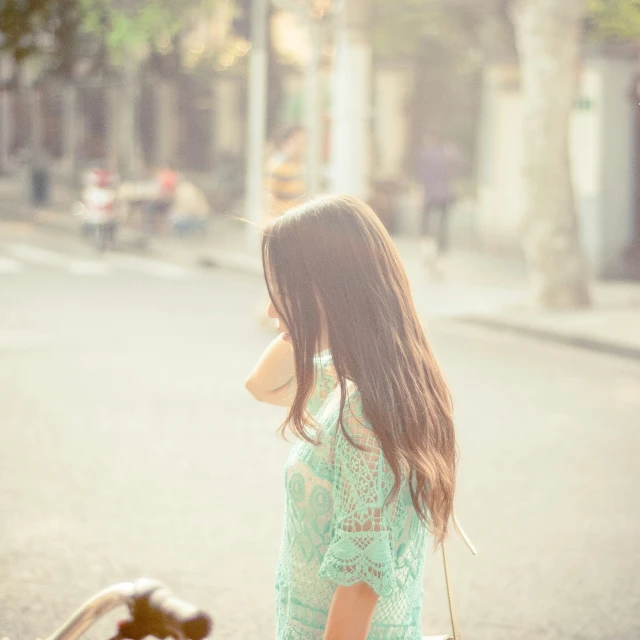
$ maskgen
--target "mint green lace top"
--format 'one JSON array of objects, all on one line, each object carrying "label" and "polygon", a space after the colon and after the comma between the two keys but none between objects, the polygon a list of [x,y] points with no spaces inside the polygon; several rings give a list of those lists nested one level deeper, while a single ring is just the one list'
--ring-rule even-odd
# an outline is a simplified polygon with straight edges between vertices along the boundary
[{"label": "mint green lace top", "polygon": [[421,640],[420,626],[424,561],[427,532],[414,510],[406,481],[397,499],[384,506],[393,484],[393,473],[386,462],[370,424],[364,419],[359,393],[352,383],[348,383],[348,395],[343,421],[352,440],[363,446],[363,451],[356,449],[346,438],[337,424],[340,390],[329,351],[316,356],[316,383],[307,408],[319,425],[319,446],[301,440],[294,444],[284,469],[286,501],[284,534],[276,574],[276,600],[277,640],[322,640],[331,603],[337,585],[349,586],[362,581],[367,583],[380,595],[367,640]]}]

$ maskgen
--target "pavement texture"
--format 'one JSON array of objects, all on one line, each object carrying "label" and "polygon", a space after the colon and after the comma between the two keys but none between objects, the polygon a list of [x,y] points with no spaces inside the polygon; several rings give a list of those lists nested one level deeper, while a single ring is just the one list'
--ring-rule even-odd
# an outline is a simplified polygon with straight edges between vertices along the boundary
[{"label": "pavement texture", "polygon": [[[0,253],[6,268],[0,276],[0,400],[0,637],[29,640],[47,637],[83,600],[112,583],[147,576],[164,580],[175,592],[212,612],[216,622],[215,640],[262,640],[274,636],[273,582],[283,520],[282,468],[290,446],[275,434],[284,411],[252,401],[242,382],[273,335],[259,327],[256,317],[264,286],[256,276],[229,269],[205,269],[153,256],[97,255],[78,238],[14,222],[0,226]],[[455,537],[450,543],[450,566],[463,636],[479,640],[636,640],[640,635],[640,467],[636,462],[640,441],[640,362],[461,323],[442,313],[428,317],[428,335],[448,379],[455,400],[460,459],[456,513],[480,551],[474,558]],[[447,633],[446,599],[439,557],[429,553],[425,581],[424,633]],[[87,634],[90,640],[108,637],[121,611]]]}]

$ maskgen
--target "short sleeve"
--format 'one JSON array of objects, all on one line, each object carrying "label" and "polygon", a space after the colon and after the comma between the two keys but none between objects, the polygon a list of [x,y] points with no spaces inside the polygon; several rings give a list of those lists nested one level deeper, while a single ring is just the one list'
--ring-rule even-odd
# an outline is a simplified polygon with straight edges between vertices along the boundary
[{"label": "short sleeve", "polygon": [[330,391],[334,389],[337,385],[337,376],[330,352],[328,350],[322,352],[314,357],[314,367],[315,373],[314,386],[307,404],[307,411],[312,415],[316,415],[324,403]]},{"label": "short sleeve", "polygon": [[397,505],[397,500],[384,505],[393,485],[393,474],[385,460],[377,440],[370,426],[347,405],[343,422],[349,435],[363,450],[354,447],[347,439],[339,426],[336,428],[335,469],[333,492],[333,507],[332,538],[318,573],[319,577],[328,579],[340,585],[348,586],[365,581],[381,596],[389,598],[395,587],[394,566],[394,553],[395,539],[394,527]]}]

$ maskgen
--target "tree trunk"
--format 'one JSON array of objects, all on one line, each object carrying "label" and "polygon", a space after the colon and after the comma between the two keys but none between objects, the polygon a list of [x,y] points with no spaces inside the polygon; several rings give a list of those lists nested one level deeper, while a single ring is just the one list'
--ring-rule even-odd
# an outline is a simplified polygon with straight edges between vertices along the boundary
[{"label": "tree trunk", "polygon": [[138,111],[138,101],[140,74],[140,66],[136,58],[132,56],[125,64],[125,82],[122,94],[122,116],[120,120],[121,148],[120,158],[122,165],[122,175],[131,180],[137,180],[141,178],[144,172],[144,162],[140,140],[140,133]]},{"label": "tree trunk", "polygon": [[77,181],[78,165],[77,150],[79,129],[78,124],[77,87],[71,82],[64,87],[64,148],[64,166],[67,179],[70,185],[75,185]]},{"label": "tree trunk", "polygon": [[5,172],[9,170],[10,159],[13,141],[14,126],[13,123],[13,93],[6,89],[0,93],[0,125],[1,131],[0,154],[0,171]]},{"label": "tree trunk", "polygon": [[155,158],[156,164],[166,166],[175,164],[177,156],[179,123],[178,97],[177,88],[174,82],[167,80],[161,80],[156,87],[156,96],[157,114],[155,131],[156,139]]},{"label": "tree trunk", "polygon": [[121,88],[116,85],[107,85],[104,89],[104,95],[107,102],[106,116],[107,160],[107,165],[110,170],[117,172],[121,172],[121,150],[119,142],[121,127],[120,121],[121,117],[120,105],[121,103],[120,94]]},{"label": "tree trunk", "polygon": [[240,88],[235,77],[230,77],[224,74],[214,74],[213,81],[214,108],[212,114],[213,122],[212,151],[213,165],[221,154],[235,156],[240,154],[242,150],[242,130],[245,125],[245,119],[244,114],[238,112],[238,104],[240,100]]},{"label": "tree trunk", "polygon": [[30,158],[32,167],[43,164],[43,133],[42,110],[42,100],[41,91],[38,87],[32,86],[29,89],[30,127]]},{"label": "tree trunk", "polygon": [[529,265],[531,283],[536,302],[544,308],[575,308],[589,305],[589,296],[585,263],[580,246],[576,205],[573,191],[569,155],[569,125],[576,93],[580,38],[585,7],[585,0],[517,0],[514,6],[514,23],[520,62],[523,98],[524,140],[524,167],[523,196],[525,203],[524,251]]}]

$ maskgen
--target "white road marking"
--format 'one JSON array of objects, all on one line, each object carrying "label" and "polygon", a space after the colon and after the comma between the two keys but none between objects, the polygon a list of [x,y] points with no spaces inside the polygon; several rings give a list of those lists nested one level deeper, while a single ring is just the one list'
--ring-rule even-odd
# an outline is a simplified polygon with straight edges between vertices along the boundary
[{"label": "white road marking", "polygon": [[167,279],[183,279],[194,273],[193,270],[174,264],[137,256],[127,255],[109,255],[108,262],[119,268],[136,271],[145,274]]},{"label": "white road marking", "polygon": [[40,266],[54,267],[66,270],[74,275],[83,276],[105,276],[112,273],[114,269],[134,271],[142,274],[169,280],[180,280],[194,274],[195,270],[168,262],[132,255],[105,253],[102,260],[96,260],[77,258],[47,249],[23,243],[9,243],[4,246],[4,251],[9,254],[12,258],[0,258],[0,273],[17,273],[23,268],[22,262]]},{"label": "white road marking", "polygon": [[99,261],[72,259],[69,264],[69,271],[75,275],[92,276],[105,276],[112,271],[107,263]]},{"label": "white road marking", "polygon": [[11,243],[6,245],[5,250],[14,257],[33,264],[46,266],[65,267],[68,265],[68,258],[56,252],[26,244],[18,243]]},{"label": "white road marking", "polygon": [[[49,266],[66,269],[71,273],[75,275],[87,275],[92,276],[108,274],[110,270],[107,264],[102,261],[94,260],[78,259],[47,249],[21,243],[11,243],[6,246],[6,251],[16,258],[25,262],[42,266]],[[0,273],[3,265],[0,261]]]}]

